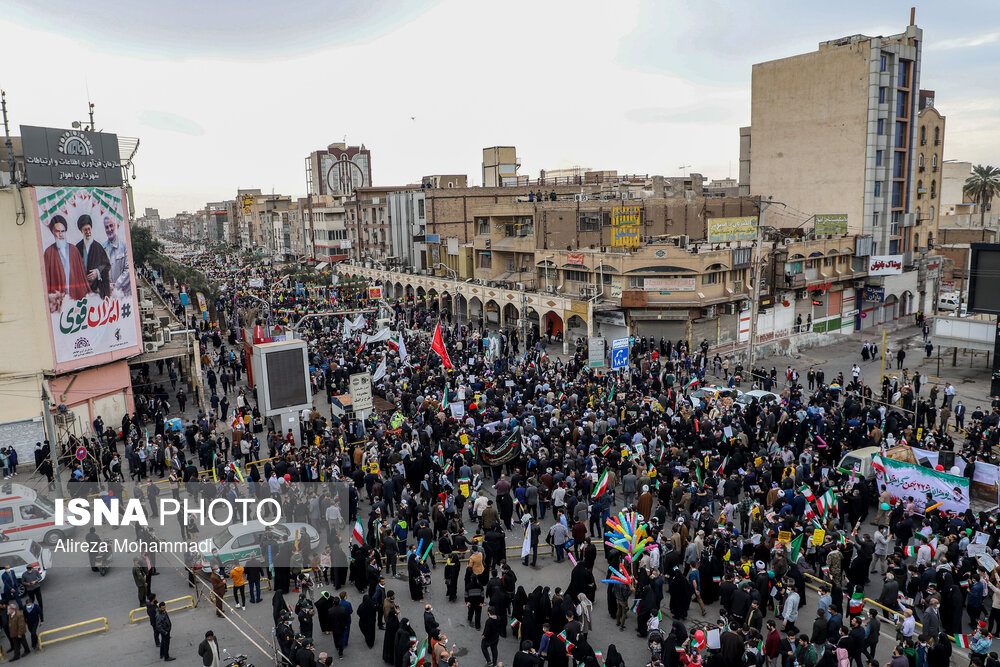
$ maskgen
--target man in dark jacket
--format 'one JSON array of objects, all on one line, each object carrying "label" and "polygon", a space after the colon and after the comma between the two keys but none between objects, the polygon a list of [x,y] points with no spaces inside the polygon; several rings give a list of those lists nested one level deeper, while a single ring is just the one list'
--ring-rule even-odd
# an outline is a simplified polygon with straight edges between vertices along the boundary
[{"label": "man in dark jacket", "polygon": [[498,655],[497,649],[500,635],[501,625],[496,613],[496,609],[491,606],[488,610],[488,616],[483,628],[481,639],[481,649],[486,660],[487,665],[493,666],[497,665]]},{"label": "man in dark jacket", "polygon": [[172,623],[168,615],[165,602],[159,602],[155,623],[155,627],[160,635],[160,657],[166,661],[172,661],[176,659],[169,655],[169,651],[171,635]]},{"label": "man in dark jacket", "polygon": [[200,644],[198,648],[198,653],[202,660],[205,667],[221,664],[221,654],[217,640],[214,635],[213,631],[210,630],[205,633],[205,638]]}]

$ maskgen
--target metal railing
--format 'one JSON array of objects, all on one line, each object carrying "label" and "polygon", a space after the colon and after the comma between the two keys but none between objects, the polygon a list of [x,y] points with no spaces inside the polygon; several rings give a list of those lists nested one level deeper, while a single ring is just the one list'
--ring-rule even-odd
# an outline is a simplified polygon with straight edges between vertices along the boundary
[{"label": "metal railing", "polygon": [[[93,619],[65,626],[44,631],[38,634],[39,648],[42,649],[48,645],[80,637],[101,632],[108,632],[109,628],[108,618],[104,617],[99,617]],[[85,626],[91,625],[96,623],[102,624],[100,626],[65,636],[52,639],[46,639],[48,636],[68,630]]]},{"label": "metal railing", "polygon": [[[165,601],[167,607],[166,611],[169,613],[195,607],[195,602],[193,596],[188,595]],[[141,616],[136,620],[136,614],[146,614],[146,607],[134,609],[129,612],[129,622],[134,623],[143,618],[148,618],[148,616]],[[171,604],[183,602],[180,606],[170,608]]]}]

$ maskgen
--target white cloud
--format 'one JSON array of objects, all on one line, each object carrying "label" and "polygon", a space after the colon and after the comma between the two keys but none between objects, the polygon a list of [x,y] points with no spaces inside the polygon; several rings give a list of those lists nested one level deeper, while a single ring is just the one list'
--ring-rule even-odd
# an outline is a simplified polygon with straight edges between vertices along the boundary
[{"label": "white cloud", "polygon": [[970,35],[928,43],[925,48],[929,51],[972,48],[992,44],[1000,43],[1000,31],[996,31],[977,35]]}]

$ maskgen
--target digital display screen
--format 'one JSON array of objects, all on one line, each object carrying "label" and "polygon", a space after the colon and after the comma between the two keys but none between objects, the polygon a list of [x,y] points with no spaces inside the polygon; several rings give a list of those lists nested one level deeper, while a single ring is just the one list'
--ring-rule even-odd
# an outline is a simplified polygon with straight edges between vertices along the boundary
[{"label": "digital display screen", "polygon": [[968,300],[970,312],[1000,314],[1000,289],[996,289],[1000,279],[1000,244],[979,244],[973,243],[971,247],[969,291]]},{"label": "digital display screen", "polygon": [[294,348],[265,353],[265,360],[267,372],[268,392],[271,410],[279,410],[294,406],[305,405],[309,400],[309,381],[307,377],[301,348]]}]

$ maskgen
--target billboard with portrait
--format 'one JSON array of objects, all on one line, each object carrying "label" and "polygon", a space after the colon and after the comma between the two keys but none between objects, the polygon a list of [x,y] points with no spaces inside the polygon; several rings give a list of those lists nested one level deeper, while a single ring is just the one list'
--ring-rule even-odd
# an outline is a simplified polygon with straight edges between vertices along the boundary
[{"label": "billboard with portrait", "polygon": [[141,336],[126,202],[122,188],[77,187],[37,187],[35,193],[41,266],[56,367],[61,372],[107,362],[141,353]]}]

